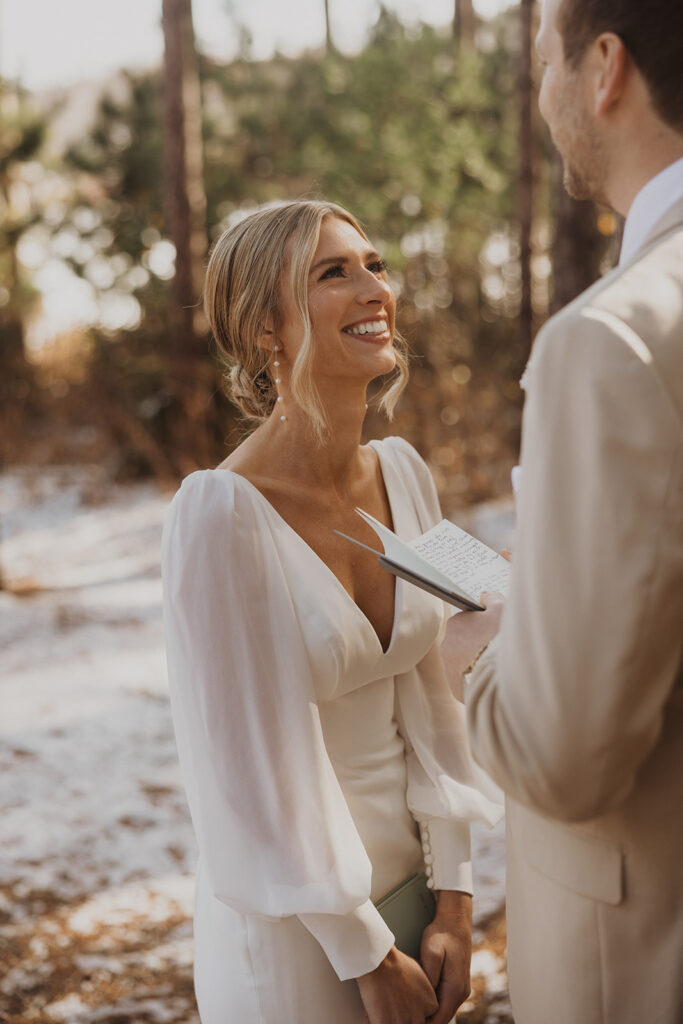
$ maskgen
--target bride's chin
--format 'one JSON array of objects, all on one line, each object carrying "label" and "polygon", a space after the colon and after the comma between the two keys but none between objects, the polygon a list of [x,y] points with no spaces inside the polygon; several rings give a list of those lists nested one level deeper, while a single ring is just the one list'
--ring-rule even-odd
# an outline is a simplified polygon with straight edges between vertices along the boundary
[{"label": "bride's chin", "polygon": [[348,362],[345,369],[339,368],[328,377],[327,385],[332,384],[336,381],[339,386],[350,385],[353,381],[365,387],[371,382],[387,375],[394,371],[397,365],[397,356],[393,346],[387,344],[385,348],[368,353],[365,358],[360,358],[356,355],[353,360]]},{"label": "bride's chin", "polygon": [[396,352],[392,342],[387,341],[380,345],[372,342],[366,342],[366,348],[364,354],[363,362],[371,362],[376,365],[393,365],[396,361]]},{"label": "bride's chin", "polygon": [[384,358],[378,358],[378,363],[383,362],[385,367],[377,372],[377,376],[383,376],[393,371],[397,364],[397,358],[396,353],[392,346],[377,355]]}]

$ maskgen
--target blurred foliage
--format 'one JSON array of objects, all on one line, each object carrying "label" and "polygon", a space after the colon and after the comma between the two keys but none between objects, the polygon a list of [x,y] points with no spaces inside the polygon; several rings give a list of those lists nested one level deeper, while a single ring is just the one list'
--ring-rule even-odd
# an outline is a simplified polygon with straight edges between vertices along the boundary
[{"label": "blurred foliage", "polygon": [[22,171],[40,149],[44,138],[45,122],[34,108],[27,94],[20,88],[0,81],[0,439],[0,458],[7,453],[7,441],[20,433],[25,415],[35,410],[33,399],[34,390],[31,370],[25,358],[24,341],[24,319],[34,304],[36,295],[28,277],[17,260],[17,244],[23,233],[40,217],[32,201],[30,190],[22,179]]},{"label": "blurred foliage", "polygon": [[[389,426],[370,409],[368,434],[403,432],[429,458],[441,482],[447,506],[490,497],[507,489],[518,443],[520,396],[517,382],[525,357],[518,335],[519,270],[515,246],[516,112],[515,86],[517,34],[514,10],[483,26],[480,50],[456,49],[451,36],[426,26],[408,28],[383,9],[366,45],[357,55],[309,53],[293,59],[277,55],[266,63],[250,59],[247,40],[241,57],[228,66],[201,59],[208,231],[211,239],[244,211],[268,199],[315,194],[339,202],[358,217],[387,258],[400,297],[399,324],[414,353],[413,376],[395,424]],[[86,380],[69,384],[69,401],[99,430],[108,430],[119,454],[111,466],[120,475],[185,472],[193,467],[192,453],[167,450],[173,368],[168,345],[170,318],[168,281],[172,275],[172,248],[164,237],[160,75],[128,74],[101,100],[93,128],[66,152],[64,171],[72,181],[71,197],[50,220],[49,231],[75,273],[89,281],[112,316],[91,332]],[[219,367],[210,355],[196,370],[211,380],[204,424],[219,461],[242,429],[221,392]]]},{"label": "blurred foliage", "polygon": [[13,358],[23,358],[23,350],[21,346],[23,317],[32,305],[35,294],[26,276],[21,273],[16,257],[16,249],[19,238],[40,216],[31,201],[30,193],[23,181],[21,173],[23,165],[31,161],[40,148],[44,138],[45,122],[33,107],[28,96],[22,89],[0,82],[0,330],[2,334],[2,355],[3,361],[11,348]]}]

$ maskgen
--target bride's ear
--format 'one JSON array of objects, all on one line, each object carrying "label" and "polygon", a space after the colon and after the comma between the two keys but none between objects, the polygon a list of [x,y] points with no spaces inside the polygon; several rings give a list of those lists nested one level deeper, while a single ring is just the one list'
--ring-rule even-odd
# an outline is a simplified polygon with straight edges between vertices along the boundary
[{"label": "bride's ear", "polygon": [[257,346],[264,351],[272,352],[276,343],[273,318],[269,315],[266,321],[262,332],[258,339]]}]

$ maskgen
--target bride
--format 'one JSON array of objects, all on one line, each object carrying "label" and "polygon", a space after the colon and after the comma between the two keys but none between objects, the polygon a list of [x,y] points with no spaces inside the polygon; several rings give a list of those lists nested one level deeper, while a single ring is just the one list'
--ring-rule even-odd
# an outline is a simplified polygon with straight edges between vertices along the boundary
[{"label": "bride", "polygon": [[[195,921],[195,986],[202,1024],[381,1024],[448,1023],[469,992],[472,889],[468,821],[495,822],[501,813],[497,793],[471,759],[461,704],[450,694],[440,650],[447,615],[441,602],[381,570],[375,557],[336,535],[335,529],[375,546],[375,536],[354,511],[358,505],[409,540],[441,520],[434,482],[418,453],[400,437],[360,444],[368,384],[386,376],[382,405],[390,415],[408,376],[403,345],[394,333],[395,301],[382,260],[352,216],[332,203],[306,200],[263,207],[223,233],[212,252],[206,276],[205,306],[216,339],[231,361],[231,396],[258,426],[218,468],[193,473],[184,481],[169,510],[162,543],[169,678],[180,762],[199,848]],[[385,894],[422,871],[437,896],[435,918],[423,931],[419,961],[399,950],[376,904]],[[495,634],[499,608],[478,613],[480,641]],[[461,651],[462,664],[468,664],[478,651]]]}]

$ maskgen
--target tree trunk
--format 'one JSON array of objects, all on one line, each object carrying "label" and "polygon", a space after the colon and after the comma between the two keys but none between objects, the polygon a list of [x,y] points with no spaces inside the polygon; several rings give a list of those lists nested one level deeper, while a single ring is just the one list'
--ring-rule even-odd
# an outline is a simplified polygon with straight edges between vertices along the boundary
[{"label": "tree trunk", "polygon": [[532,29],[534,0],[521,0],[520,6],[521,28],[521,40],[519,82],[520,112],[520,135],[518,201],[519,238],[521,273],[520,340],[523,357],[529,354],[533,338],[533,309],[532,305],[531,240],[533,213],[534,180],[533,97],[532,62]]},{"label": "tree trunk", "polygon": [[176,250],[176,268],[173,283],[175,349],[179,356],[196,355],[198,336],[204,333],[205,327],[197,306],[201,291],[203,263],[207,248],[206,225],[206,199],[203,182],[201,118],[201,97],[192,23],[191,0],[162,0],[162,17],[165,46],[164,73],[165,149],[166,178],[165,183],[165,201],[168,230]]},{"label": "tree trunk", "polygon": [[556,153],[555,166],[555,233],[553,245],[553,283],[551,311],[555,312],[563,307],[593,283],[599,276],[601,262],[606,250],[606,239],[599,231],[597,225],[598,217],[595,205],[589,201],[576,201],[569,196],[563,184],[563,170],[561,157]]},{"label": "tree trunk", "polygon": [[469,48],[473,48],[475,44],[476,17],[473,5],[473,0],[455,0],[453,20],[453,36],[459,46],[465,46]]},{"label": "tree trunk", "polygon": [[324,0],[325,25],[326,27],[326,50],[327,54],[334,52],[334,46],[331,27],[329,4],[330,0]]},{"label": "tree trunk", "polygon": [[207,419],[210,414],[211,396],[215,388],[214,373],[206,342],[206,324],[201,308],[203,266],[207,248],[206,221],[206,198],[204,189],[201,120],[201,95],[192,21],[191,0],[162,0],[162,20],[165,46],[163,87],[164,99],[165,206],[168,233],[176,249],[175,273],[172,285],[172,364],[169,387],[176,410],[170,440],[177,469],[184,473],[211,459]]}]

